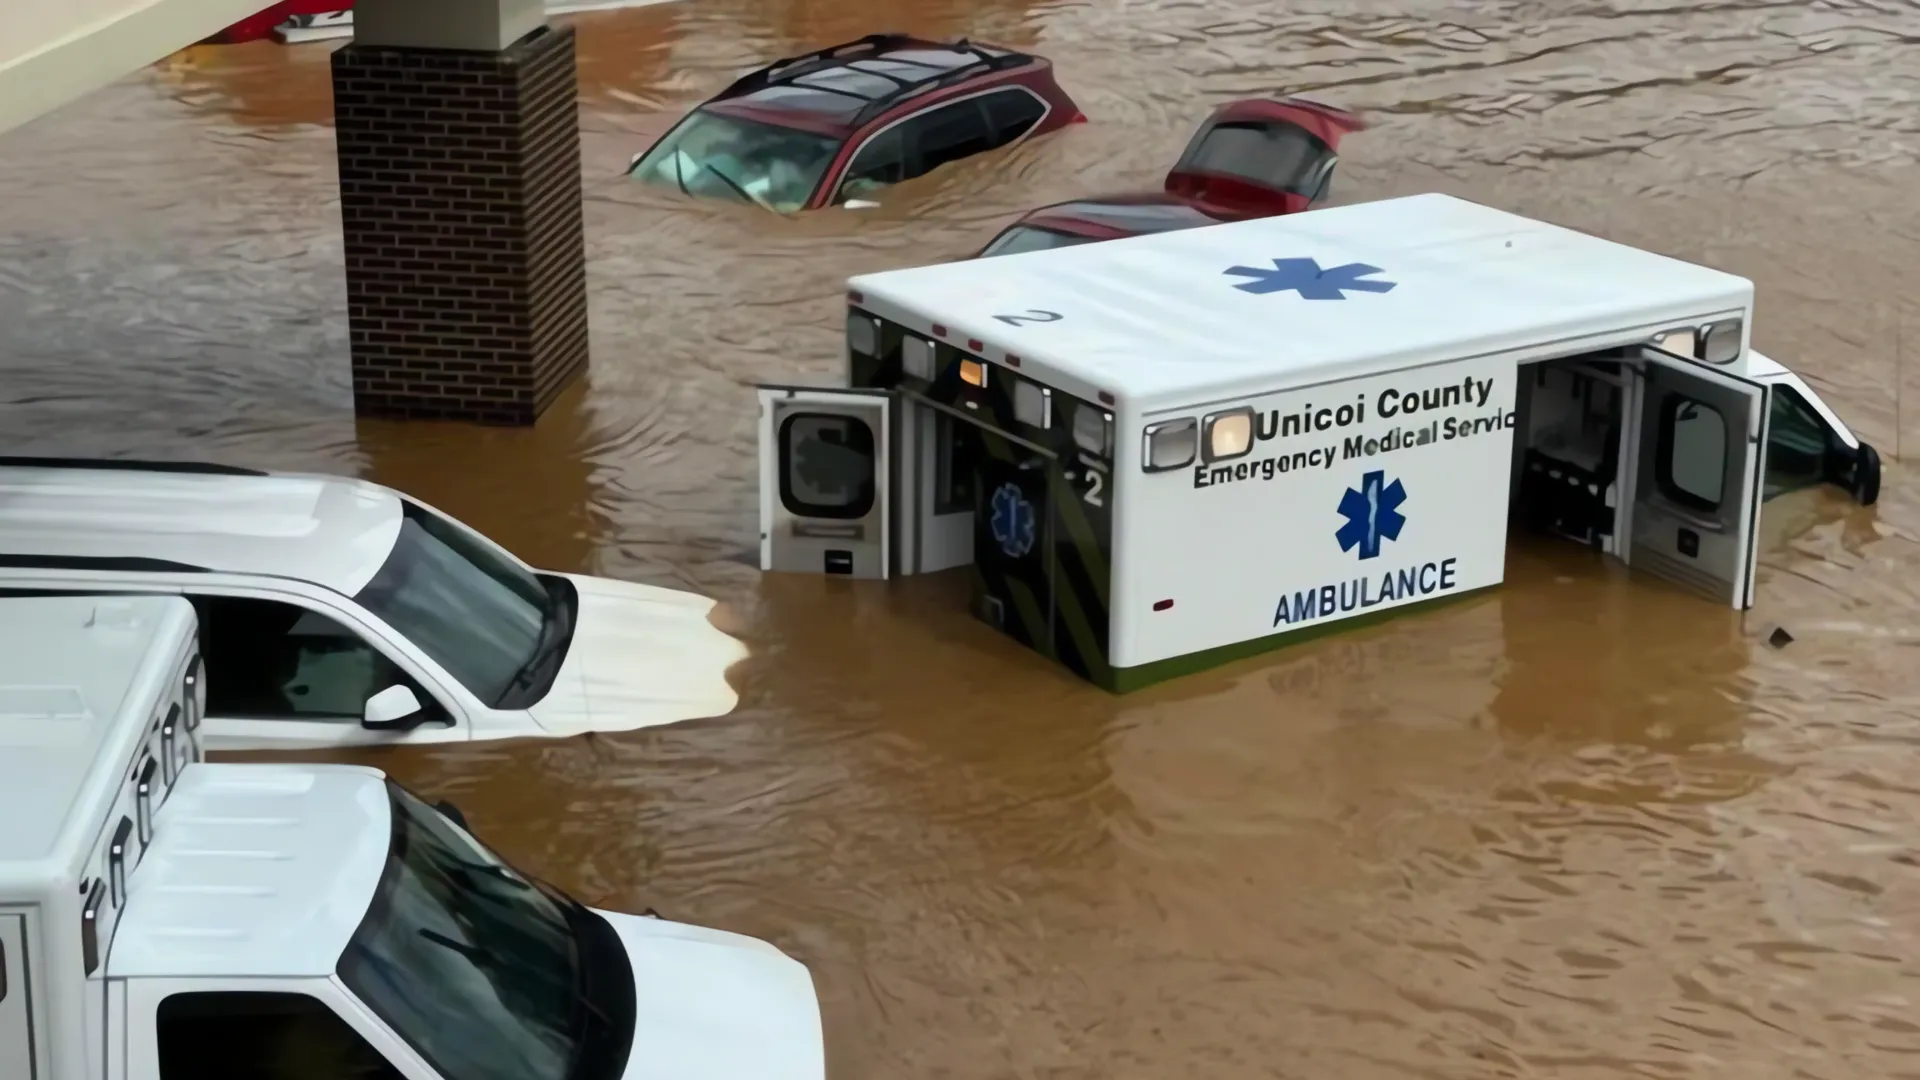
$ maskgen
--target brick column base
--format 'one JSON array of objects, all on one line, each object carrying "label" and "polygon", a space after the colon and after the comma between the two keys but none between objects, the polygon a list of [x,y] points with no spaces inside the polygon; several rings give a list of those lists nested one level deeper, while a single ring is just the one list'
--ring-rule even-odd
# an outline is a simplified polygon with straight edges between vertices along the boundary
[{"label": "brick column base", "polygon": [[587,365],[588,335],[574,36],[571,28],[542,27],[498,53],[349,44],[333,53],[332,63],[355,406],[361,416],[463,420],[495,424],[531,424]]}]

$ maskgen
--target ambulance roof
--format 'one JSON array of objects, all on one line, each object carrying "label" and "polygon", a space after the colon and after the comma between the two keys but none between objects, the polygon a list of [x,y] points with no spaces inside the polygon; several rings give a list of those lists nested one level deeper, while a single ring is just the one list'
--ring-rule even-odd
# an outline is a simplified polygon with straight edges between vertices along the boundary
[{"label": "ambulance roof", "polygon": [[[1749,280],[1445,195],[1427,194],[1181,231],[865,275],[848,282],[868,309],[926,332],[932,322],[946,326],[949,340],[982,339],[989,360],[1009,351],[1072,384],[1115,393],[1148,410],[1370,374],[1643,325],[1665,325],[1752,306]],[[1058,312],[1059,320],[1007,323],[995,317],[1031,311]],[[1368,290],[1372,282],[1393,283],[1389,291]]]},{"label": "ambulance roof", "polygon": [[133,753],[145,740],[151,711],[162,692],[171,690],[172,666],[193,630],[193,609],[183,598],[155,597],[37,597],[0,599],[0,893],[36,890],[78,868],[95,843],[130,768]]}]

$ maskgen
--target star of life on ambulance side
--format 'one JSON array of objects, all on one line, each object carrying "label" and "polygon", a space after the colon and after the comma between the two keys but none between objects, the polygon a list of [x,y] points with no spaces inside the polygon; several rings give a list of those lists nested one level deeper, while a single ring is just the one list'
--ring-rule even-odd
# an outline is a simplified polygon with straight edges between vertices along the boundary
[{"label": "star of life on ambulance side", "polygon": [[374,769],[354,766],[202,762],[199,738],[205,694],[193,606],[181,597],[0,597],[0,1080],[297,1080],[317,1076],[396,1080],[633,1080],[640,1077],[821,1079],[826,1073],[818,1004],[808,970],[764,941],[654,918],[597,911],[513,870],[474,838],[452,806],[430,807]]},{"label": "star of life on ambulance side", "polygon": [[864,275],[849,282],[847,387],[760,387],[762,569],[875,578],[970,568],[977,614],[1015,640],[1109,690],[1126,691],[1263,650],[1335,624],[1468,594],[1502,582],[1510,528],[1526,526],[1588,545],[1605,556],[1739,610],[1753,604],[1758,512],[1765,497],[1790,487],[1835,483],[1866,505],[1878,499],[1880,460],[1798,376],[1749,347],[1754,291],[1749,280],[1437,193],[1017,255]]}]

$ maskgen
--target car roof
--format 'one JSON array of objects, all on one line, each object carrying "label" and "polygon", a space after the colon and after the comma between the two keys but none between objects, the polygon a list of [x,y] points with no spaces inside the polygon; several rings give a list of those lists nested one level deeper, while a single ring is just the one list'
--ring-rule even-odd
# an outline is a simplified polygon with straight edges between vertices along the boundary
[{"label": "car roof", "polygon": [[0,457],[0,559],[99,559],[107,569],[168,571],[191,570],[297,579],[350,596],[365,586],[390,554],[400,530],[404,502],[396,491],[356,479],[318,475],[257,473],[245,471],[180,471],[164,464],[144,469],[106,461],[49,467]]},{"label": "car roof", "polygon": [[[1702,315],[1752,311],[1753,285],[1748,279],[1442,194],[1425,194],[1171,232],[855,276],[847,284],[863,308],[920,334],[982,340],[982,355],[1016,354],[1034,379],[1053,379],[1062,390],[1122,395],[1144,412],[1395,371],[1436,360],[1495,353],[1545,341],[1575,341],[1635,326],[1677,325]],[[1307,287],[1323,278],[1368,280],[1339,303],[1309,302]],[[1042,325],[1013,325],[998,316],[1035,309],[1055,315]]]},{"label": "car roof", "polygon": [[198,763],[187,768],[154,818],[154,840],[128,881],[128,900],[115,930],[106,973],[113,977],[324,977],[330,974],[368,909],[385,867],[391,839],[391,799],[382,773],[372,768],[341,765],[246,763]]},{"label": "car roof", "polygon": [[71,880],[97,842],[139,746],[147,738],[154,696],[168,690],[196,629],[192,609],[182,598],[167,596],[111,597],[11,597],[0,602],[6,617],[0,620],[0,823],[0,891],[31,890],[53,880]]},{"label": "car roof", "polygon": [[935,88],[996,72],[1039,62],[1038,58],[1011,50],[965,41],[943,42],[898,34],[879,34],[784,59],[746,74],[703,106],[721,114],[737,112],[760,118],[779,113],[795,114],[848,131],[858,128],[898,103]]}]

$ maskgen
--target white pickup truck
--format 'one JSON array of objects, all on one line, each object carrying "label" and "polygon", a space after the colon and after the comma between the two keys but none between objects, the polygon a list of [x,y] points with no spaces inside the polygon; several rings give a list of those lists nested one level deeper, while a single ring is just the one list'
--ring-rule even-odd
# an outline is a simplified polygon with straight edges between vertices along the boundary
[{"label": "white pickup truck", "polygon": [[456,809],[429,806],[370,767],[202,762],[198,734],[204,697],[193,607],[180,597],[63,597],[0,599],[0,1080],[817,1080],[825,1075],[819,1006],[808,969],[764,941],[651,917],[597,911],[509,867],[467,832]]}]

